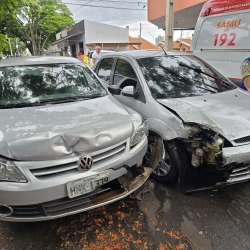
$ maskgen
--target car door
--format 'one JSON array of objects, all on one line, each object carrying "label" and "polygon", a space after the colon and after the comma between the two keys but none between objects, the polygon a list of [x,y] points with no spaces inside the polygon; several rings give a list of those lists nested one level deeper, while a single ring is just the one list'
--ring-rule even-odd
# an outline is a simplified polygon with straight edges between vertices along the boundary
[{"label": "car door", "polygon": [[111,80],[111,75],[114,59],[115,58],[109,57],[111,58],[107,58],[101,59],[101,60],[98,64],[95,69],[95,71],[98,76],[102,81],[103,82],[107,85],[111,84],[112,78]]},{"label": "car door", "polygon": [[133,66],[130,62],[126,60],[121,58],[117,58],[117,60],[115,60],[115,64],[113,68],[113,79],[112,84],[118,86],[122,89],[127,86],[134,86],[138,95],[135,97],[130,97],[122,95],[116,96],[115,97],[122,103],[140,113],[140,109],[143,103],[146,103],[146,101],[141,84],[137,75],[136,71],[135,71]]}]

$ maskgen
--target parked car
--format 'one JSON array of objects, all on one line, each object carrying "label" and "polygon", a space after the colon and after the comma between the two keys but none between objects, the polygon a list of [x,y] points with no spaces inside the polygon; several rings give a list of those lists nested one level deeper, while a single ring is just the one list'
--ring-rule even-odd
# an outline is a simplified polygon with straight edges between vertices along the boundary
[{"label": "parked car", "polygon": [[115,96],[120,102],[132,108],[141,114],[143,118],[148,120],[149,126],[149,145],[145,160],[150,156],[154,145],[151,136],[161,137],[165,143],[165,160],[163,164],[158,164],[153,173],[156,180],[164,182],[171,182],[178,178],[182,183],[187,167],[190,165],[203,168],[207,171],[216,171],[226,183],[235,183],[250,180],[250,104],[250,94],[240,89],[208,64],[195,56],[180,52],[134,51],[109,54],[101,58],[95,68],[96,74],[108,85],[116,85],[122,89],[122,94]]},{"label": "parked car", "polygon": [[[88,66],[92,67],[93,65],[92,60],[92,56],[95,51],[96,50],[92,50],[88,52]],[[114,51],[110,50],[101,50],[100,55],[101,53],[101,57],[102,56],[115,52]]]},{"label": "parked car", "polygon": [[[144,169],[142,165],[142,159],[147,149],[147,121],[143,121],[140,115],[133,110],[119,103],[107,90],[88,67],[77,59],[66,57],[24,57],[0,61],[0,86],[1,90],[0,107],[0,220],[13,221],[36,221],[52,219],[85,211],[120,199],[129,195],[144,183],[152,171],[152,165]],[[117,92],[118,88],[111,88],[110,91]]]}]

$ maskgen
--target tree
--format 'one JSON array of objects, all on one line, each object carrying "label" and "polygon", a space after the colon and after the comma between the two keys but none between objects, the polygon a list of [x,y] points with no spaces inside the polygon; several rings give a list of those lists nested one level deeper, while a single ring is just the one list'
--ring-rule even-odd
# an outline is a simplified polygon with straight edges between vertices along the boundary
[{"label": "tree", "polygon": [[[7,48],[4,49],[4,52],[9,54],[12,48],[12,50],[13,53],[18,53],[23,54],[25,51],[27,47],[19,38],[9,38],[10,43],[9,43]],[[18,49],[17,47],[18,45]],[[11,48],[10,47],[11,45]]]},{"label": "tree", "polygon": [[3,20],[4,16],[5,16],[6,12],[8,13],[14,10],[17,5],[18,0],[1,0],[0,3],[0,21]]},{"label": "tree", "polygon": [[55,34],[60,31],[72,25],[74,21],[72,17],[72,14],[66,5],[60,0],[21,0],[15,11],[15,18],[11,17],[6,17],[5,24],[5,30],[8,34],[14,37],[18,37],[29,49],[33,55],[40,55],[45,49],[49,47],[51,43],[55,40]]},{"label": "tree", "polygon": [[4,50],[8,49],[8,42],[6,36],[2,34],[0,34],[0,52],[2,52]]},{"label": "tree", "polygon": [[[17,5],[17,0],[1,0],[0,3],[0,21],[2,21],[6,15],[7,14],[11,13],[15,8]],[[0,51],[2,51],[8,48],[8,44],[6,36],[4,34],[0,33]]]}]

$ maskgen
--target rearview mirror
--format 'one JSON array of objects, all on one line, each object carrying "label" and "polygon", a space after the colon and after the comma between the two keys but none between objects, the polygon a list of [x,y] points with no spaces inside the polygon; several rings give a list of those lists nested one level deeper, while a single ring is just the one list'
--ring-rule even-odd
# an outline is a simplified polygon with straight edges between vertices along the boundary
[{"label": "rearview mirror", "polygon": [[121,90],[118,86],[114,85],[109,85],[108,88],[109,92],[114,95],[120,95],[121,94]]},{"label": "rearview mirror", "polygon": [[136,97],[136,91],[134,86],[127,86],[123,88],[122,93],[124,96],[131,97]]}]

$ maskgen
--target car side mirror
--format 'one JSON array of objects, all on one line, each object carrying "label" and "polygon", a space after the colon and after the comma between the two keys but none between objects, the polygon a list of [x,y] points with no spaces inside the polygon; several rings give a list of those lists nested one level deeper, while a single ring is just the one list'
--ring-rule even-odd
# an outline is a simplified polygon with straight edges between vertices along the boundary
[{"label": "car side mirror", "polygon": [[109,92],[114,95],[120,95],[121,93],[121,88],[120,88],[116,85],[109,85],[108,88]]},{"label": "car side mirror", "polygon": [[134,86],[127,86],[123,88],[122,93],[123,95],[129,97],[134,97],[134,99],[137,95],[137,93]]}]

